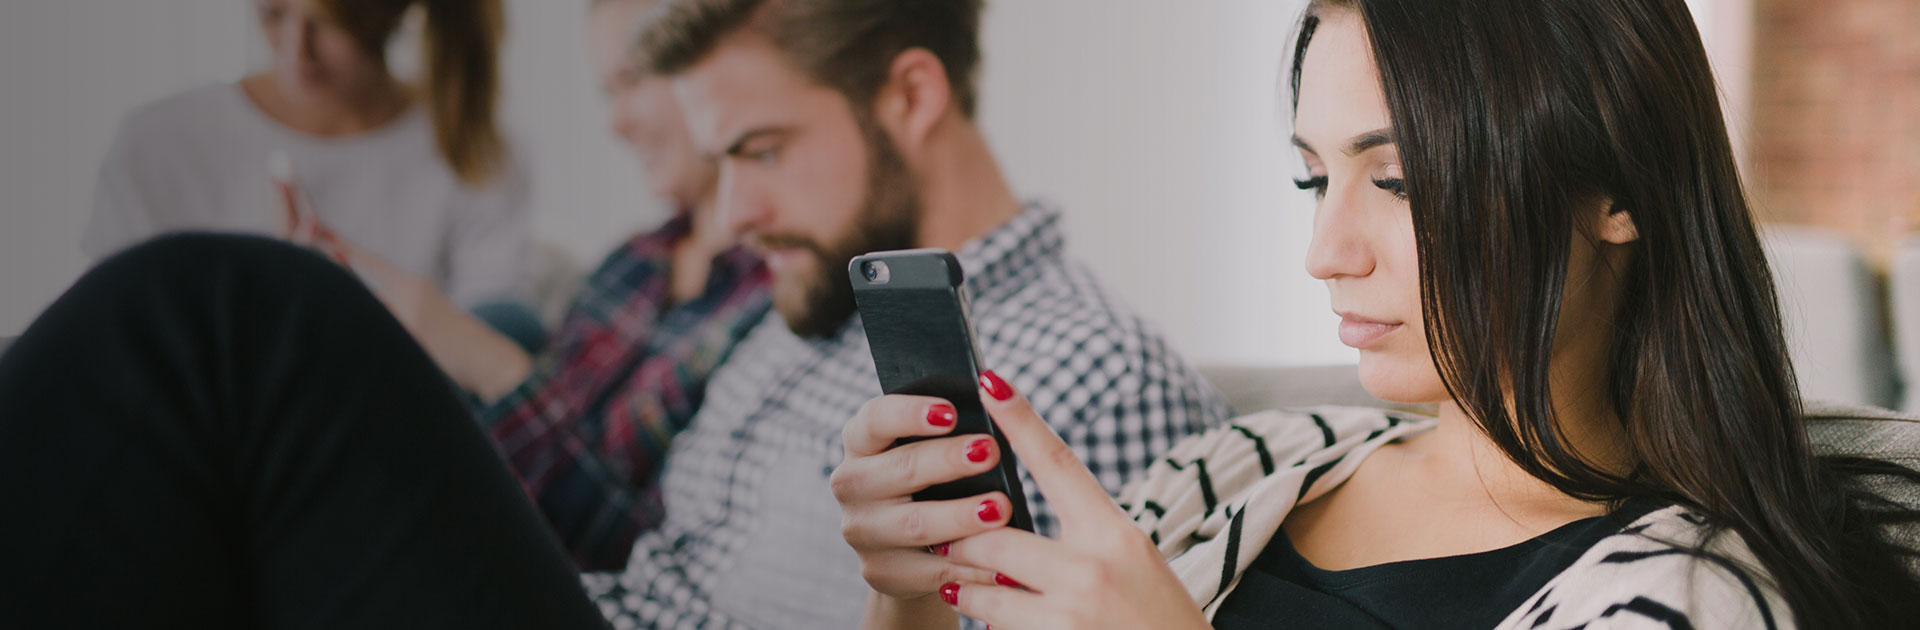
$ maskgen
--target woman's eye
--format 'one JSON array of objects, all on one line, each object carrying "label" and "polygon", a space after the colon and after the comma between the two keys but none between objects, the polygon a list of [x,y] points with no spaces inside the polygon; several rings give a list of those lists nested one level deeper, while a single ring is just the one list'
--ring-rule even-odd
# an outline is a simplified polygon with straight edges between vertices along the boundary
[{"label": "woman's eye", "polygon": [[1384,178],[1382,179],[1373,179],[1372,182],[1376,187],[1392,193],[1399,199],[1407,199],[1404,180],[1400,178]]},{"label": "woman's eye", "polygon": [[768,148],[747,153],[746,157],[750,160],[763,165],[771,165],[777,157],[778,148]]},{"label": "woman's eye", "polygon": [[1314,176],[1304,179],[1294,180],[1294,184],[1301,190],[1310,190],[1314,191],[1316,199],[1322,198],[1325,196],[1328,185],[1328,180],[1327,176]]}]

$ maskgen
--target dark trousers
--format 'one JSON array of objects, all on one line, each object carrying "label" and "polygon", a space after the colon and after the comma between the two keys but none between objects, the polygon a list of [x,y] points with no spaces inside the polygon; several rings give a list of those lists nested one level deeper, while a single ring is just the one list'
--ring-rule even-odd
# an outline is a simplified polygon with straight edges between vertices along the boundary
[{"label": "dark trousers", "polygon": [[352,276],[319,257],[269,240],[188,234],[151,242],[103,262],[47,310],[0,359],[0,628],[599,628],[605,624],[581,590],[570,561],[442,375],[396,321]]}]

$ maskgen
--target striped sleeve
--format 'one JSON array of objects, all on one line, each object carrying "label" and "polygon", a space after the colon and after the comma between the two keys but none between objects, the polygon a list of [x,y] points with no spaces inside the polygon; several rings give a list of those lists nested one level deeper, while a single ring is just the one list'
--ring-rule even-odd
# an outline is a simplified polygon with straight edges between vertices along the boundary
[{"label": "striped sleeve", "polygon": [[[1162,554],[1171,556],[1186,548],[1172,533],[1193,534],[1203,539],[1201,523],[1221,514],[1218,525],[1226,524],[1220,507],[1227,502],[1242,502],[1257,484],[1276,476],[1289,476],[1300,482],[1315,482],[1344,454],[1408,420],[1377,409],[1327,407],[1301,410],[1274,410],[1239,417],[1194,438],[1181,442],[1153,464],[1144,477],[1123,489],[1118,498],[1130,516],[1161,545]],[[1294,493],[1296,500],[1307,488]]]},{"label": "striped sleeve", "polygon": [[1505,629],[1708,629],[1712,628],[1776,630],[1795,627],[1788,609],[1737,534],[1720,532],[1700,554],[1693,551],[1703,530],[1699,520],[1679,507],[1670,507],[1641,518],[1618,534],[1605,538],[1518,608],[1498,628]]},{"label": "striped sleeve", "polygon": [[1121,505],[1168,559],[1170,568],[1209,617],[1236,583],[1243,569],[1263,550],[1293,506],[1317,497],[1345,480],[1371,450],[1400,436],[1432,426],[1432,420],[1417,420],[1376,409],[1324,407],[1301,410],[1273,411],[1244,416],[1177,446],[1152,466],[1144,480],[1122,491]]}]

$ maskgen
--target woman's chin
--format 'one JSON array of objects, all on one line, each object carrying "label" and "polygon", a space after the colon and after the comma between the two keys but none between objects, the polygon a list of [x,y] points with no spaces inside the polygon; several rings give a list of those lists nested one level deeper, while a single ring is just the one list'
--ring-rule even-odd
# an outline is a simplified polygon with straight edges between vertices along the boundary
[{"label": "woman's chin", "polygon": [[1358,378],[1362,387],[1372,396],[1388,402],[1402,404],[1427,404],[1441,402],[1448,399],[1448,394],[1430,360],[1426,356],[1417,361],[1395,357],[1376,352],[1363,352],[1358,367]]}]

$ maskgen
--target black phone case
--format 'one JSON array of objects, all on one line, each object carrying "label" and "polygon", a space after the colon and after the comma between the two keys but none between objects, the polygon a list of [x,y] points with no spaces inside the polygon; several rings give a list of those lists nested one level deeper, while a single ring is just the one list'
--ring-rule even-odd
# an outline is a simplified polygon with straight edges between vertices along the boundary
[{"label": "black phone case", "polygon": [[[914,500],[944,500],[965,498],[996,490],[1004,492],[1011,502],[1010,526],[1034,531],[1012,450],[990,421],[980,401],[978,391],[979,357],[960,265],[952,254],[940,248],[875,252],[854,258],[847,269],[882,389],[885,393],[942,397],[954,405],[958,418],[952,434],[985,434],[994,437],[1001,454],[998,466],[986,473],[930,487],[914,494]],[[881,281],[869,280],[865,271],[868,263],[883,263],[889,271]],[[927,438],[904,438],[902,444]]]}]

